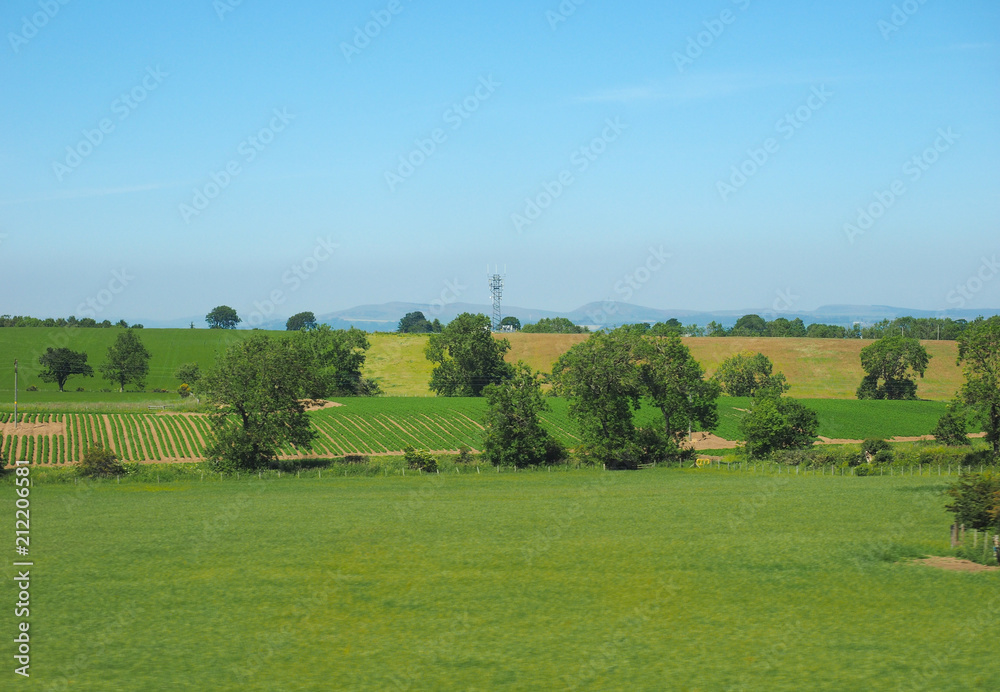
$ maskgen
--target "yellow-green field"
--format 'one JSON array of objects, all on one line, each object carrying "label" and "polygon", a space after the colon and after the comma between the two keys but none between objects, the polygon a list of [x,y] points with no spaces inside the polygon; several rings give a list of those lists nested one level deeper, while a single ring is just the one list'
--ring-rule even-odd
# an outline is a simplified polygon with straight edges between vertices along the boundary
[{"label": "yellow-green field", "polygon": [[[683,340],[710,375],[724,359],[742,350],[760,351],[772,359],[776,370],[784,373],[793,387],[789,395],[801,398],[824,398],[853,399],[863,374],[860,363],[860,350],[873,342],[865,340],[783,338],[697,337]],[[398,396],[424,396],[432,394],[427,387],[431,368],[422,354],[428,336],[375,334],[369,338],[372,344],[366,373],[380,379],[387,394]],[[961,370],[956,364],[957,344],[953,341],[928,341],[923,343],[932,357],[925,377],[918,382],[918,397],[941,401],[951,399],[963,382]],[[574,345],[586,339],[588,335],[538,334],[513,333],[502,336],[512,342],[507,361],[523,360],[536,370],[548,373],[557,358]]]}]

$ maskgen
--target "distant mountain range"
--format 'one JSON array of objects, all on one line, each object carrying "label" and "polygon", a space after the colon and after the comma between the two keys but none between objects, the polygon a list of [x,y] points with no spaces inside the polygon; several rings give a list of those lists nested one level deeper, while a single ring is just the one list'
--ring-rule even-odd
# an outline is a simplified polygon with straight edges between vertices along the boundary
[{"label": "distant mountain range", "polygon": [[[611,301],[589,303],[571,311],[554,311],[503,305],[503,316],[516,316],[524,325],[544,318],[565,317],[577,324],[596,328],[641,322],[655,323],[675,318],[685,324],[706,325],[713,320],[729,328],[744,314],[757,314],[769,321],[781,317],[790,319],[801,318],[806,325],[817,322],[849,327],[856,323],[868,325],[887,319],[902,317],[934,317],[971,320],[980,315],[987,316],[1000,314],[1000,309],[953,309],[933,311],[874,305],[826,305],[811,311],[776,311],[768,309],[753,309],[718,311],[698,311],[679,309],[661,309]],[[375,305],[364,305],[316,316],[317,320],[334,328],[348,328],[352,326],[368,331],[395,331],[399,320],[408,312],[421,311],[430,321],[436,318],[445,324],[462,312],[492,314],[492,306],[485,304],[453,303],[444,306],[401,302],[393,302]],[[146,327],[185,328],[192,322],[199,328],[205,327],[204,316],[165,321],[151,320],[142,322]],[[286,317],[266,321],[259,326],[264,329],[284,330]]]}]

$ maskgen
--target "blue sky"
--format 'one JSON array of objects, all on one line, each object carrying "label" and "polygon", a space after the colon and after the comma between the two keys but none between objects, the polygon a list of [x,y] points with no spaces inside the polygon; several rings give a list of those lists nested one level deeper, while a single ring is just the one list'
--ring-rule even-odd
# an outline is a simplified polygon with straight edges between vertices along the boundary
[{"label": "blue sky", "polygon": [[1000,307],[1000,196],[995,192],[1000,146],[1000,7],[993,1],[796,3],[720,0],[712,2],[441,2],[406,0],[339,3],[187,0],[153,3],[11,0],[0,11],[0,81],[5,105],[0,111],[0,250],[5,276],[0,312],[49,316],[74,314],[97,297],[99,317],[155,320],[202,314],[224,303],[245,314],[275,298],[274,316],[398,300],[428,304],[457,283],[462,302],[487,302],[486,265],[507,265],[507,303],[561,311],[602,299],[624,299],[651,307],[706,310],[771,307],[802,311],[833,303],[885,304],[924,309]]}]

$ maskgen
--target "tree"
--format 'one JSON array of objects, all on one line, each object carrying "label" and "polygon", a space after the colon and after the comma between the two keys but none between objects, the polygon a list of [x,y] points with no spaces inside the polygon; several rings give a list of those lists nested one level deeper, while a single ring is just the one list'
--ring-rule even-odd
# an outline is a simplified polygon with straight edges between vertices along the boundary
[{"label": "tree", "polygon": [[364,331],[353,328],[346,330],[333,330],[327,325],[321,325],[314,329],[298,332],[289,340],[296,359],[296,366],[301,370],[301,398],[318,399],[336,396],[373,396],[381,393],[377,383],[363,376],[363,367],[370,344]]},{"label": "tree", "polygon": [[[688,454],[680,448],[680,441],[690,427],[699,426],[711,430],[717,423],[715,400],[718,395],[718,386],[703,379],[703,371],[677,336],[662,338],[640,336],[627,326],[606,333],[600,331],[586,341],[576,345],[559,358],[553,368],[557,392],[568,397],[570,415],[578,422],[586,447],[585,452],[600,459],[610,468],[635,468],[641,464]],[[664,417],[662,426],[636,428],[633,414],[640,408],[643,398],[648,398]]]},{"label": "tree", "polygon": [[956,515],[956,523],[964,524],[969,528],[980,530],[985,529],[1000,530],[1000,475],[992,471],[982,473],[964,474],[945,492],[955,500],[945,508]]},{"label": "tree", "polygon": [[237,314],[236,310],[226,305],[221,305],[216,307],[206,315],[206,321],[211,329],[234,329],[242,320]]},{"label": "tree", "polygon": [[435,319],[435,323],[429,322],[421,311],[414,311],[407,314],[398,322],[397,333],[432,333],[441,331],[440,323]]},{"label": "tree", "polygon": [[504,361],[504,354],[512,347],[507,339],[495,339],[490,332],[491,323],[489,318],[481,314],[462,313],[448,324],[440,334],[432,335],[425,349],[427,359],[436,364],[431,375],[430,388],[440,396],[481,396],[485,386],[509,379],[513,374],[513,367]]},{"label": "tree", "polygon": [[300,331],[315,328],[317,324],[314,313],[308,311],[298,313],[289,318],[286,322],[286,330],[291,331]]},{"label": "tree", "polygon": [[917,387],[913,374],[917,374],[922,378],[927,367],[930,357],[918,340],[899,336],[885,337],[862,349],[860,355],[862,367],[866,374],[857,390],[856,395],[858,399],[890,399],[894,400],[915,399]]},{"label": "tree", "polygon": [[991,444],[994,457],[1000,457],[1000,315],[985,320],[981,317],[974,320],[958,338],[958,364],[964,364],[965,381],[960,395],[976,419],[982,423],[987,442]]},{"label": "tree", "polygon": [[731,336],[767,336],[767,325],[765,320],[756,314],[750,314],[740,317],[730,332]]},{"label": "tree", "polygon": [[193,362],[181,364],[175,371],[174,376],[178,380],[183,384],[187,384],[194,388],[202,378],[202,374],[198,364]]},{"label": "tree", "polygon": [[527,324],[522,326],[521,331],[525,333],[584,333],[590,331],[585,327],[578,326],[568,319],[564,317],[556,317],[554,318],[543,318],[532,324]]},{"label": "tree", "polygon": [[936,441],[948,446],[971,446],[971,442],[968,436],[968,423],[967,414],[962,405],[962,401],[956,401],[949,405],[946,413],[942,415],[932,433]]},{"label": "tree", "polygon": [[599,332],[563,353],[554,364],[552,373],[558,394],[569,399],[569,415],[577,422],[588,454],[615,465],[620,460],[628,464],[625,455],[629,454],[637,439],[633,413],[640,405],[641,390],[638,371],[633,360],[632,343],[635,338],[626,330],[620,328],[611,332]]},{"label": "tree", "polygon": [[175,379],[180,380],[181,384],[178,388],[178,393],[182,398],[186,398],[195,392],[202,377],[199,365],[196,363],[184,363],[177,368],[174,374]]},{"label": "tree", "polygon": [[677,335],[665,338],[638,340],[633,347],[633,356],[638,363],[640,383],[644,393],[661,412],[664,418],[664,433],[677,444],[692,427],[699,427],[703,430],[713,430],[719,422],[716,401],[719,394],[719,386],[714,382],[705,380],[704,371]]},{"label": "tree", "polygon": [[515,317],[511,316],[506,316],[508,317],[503,317],[500,324],[501,328],[509,326],[515,331],[519,331],[521,328],[521,323],[519,319]]},{"label": "tree", "polygon": [[815,411],[808,408],[795,399],[784,397],[772,392],[770,395],[760,396],[752,402],[751,408],[740,421],[739,427],[745,439],[744,452],[749,457],[766,457],[775,451],[787,449],[799,449],[809,447],[815,441],[818,428],[818,417]]},{"label": "tree", "polygon": [[45,353],[40,356],[38,362],[45,368],[38,375],[43,382],[57,382],[60,392],[63,392],[65,383],[70,376],[79,375],[93,377],[93,368],[87,364],[87,354],[82,352],[75,352],[67,348],[54,349],[48,346]]},{"label": "tree", "polygon": [[145,385],[145,379],[149,370],[150,355],[132,329],[119,333],[114,344],[108,348],[105,361],[99,368],[103,378],[119,385],[119,391],[123,392],[126,385],[133,382],[138,390],[142,390]]},{"label": "tree", "polygon": [[713,320],[708,323],[705,330],[706,336],[715,337],[724,337],[728,335],[728,332],[723,325]]},{"label": "tree", "polygon": [[742,397],[752,397],[761,390],[775,390],[782,394],[790,388],[782,373],[772,374],[773,364],[765,355],[747,350],[738,353],[723,361],[712,377],[729,396]]},{"label": "tree", "polygon": [[204,379],[203,384],[213,408],[210,421],[214,436],[206,451],[216,470],[260,469],[276,459],[278,450],[285,443],[310,450],[314,434],[299,398],[302,382],[302,372],[297,355],[288,340],[273,339],[267,335],[254,333],[248,338],[233,345],[217,357],[215,367]]},{"label": "tree", "polygon": [[483,457],[492,465],[523,467],[556,462],[565,457],[565,449],[540,425],[539,414],[550,409],[543,396],[538,376],[524,362],[518,362],[512,378],[501,383],[488,385],[484,390],[487,407],[483,448]]}]

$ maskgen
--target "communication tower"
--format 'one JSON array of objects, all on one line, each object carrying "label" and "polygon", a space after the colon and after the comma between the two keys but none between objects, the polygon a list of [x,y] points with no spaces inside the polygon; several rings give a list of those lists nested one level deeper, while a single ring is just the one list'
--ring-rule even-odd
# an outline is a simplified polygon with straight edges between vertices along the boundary
[{"label": "communication tower", "polygon": [[497,332],[501,330],[502,313],[501,306],[501,301],[505,276],[500,274],[497,267],[494,268],[494,273],[490,274],[487,266],[488,277],[488,281],[492,298],[493,311],[492,322],[492,330]]}]

